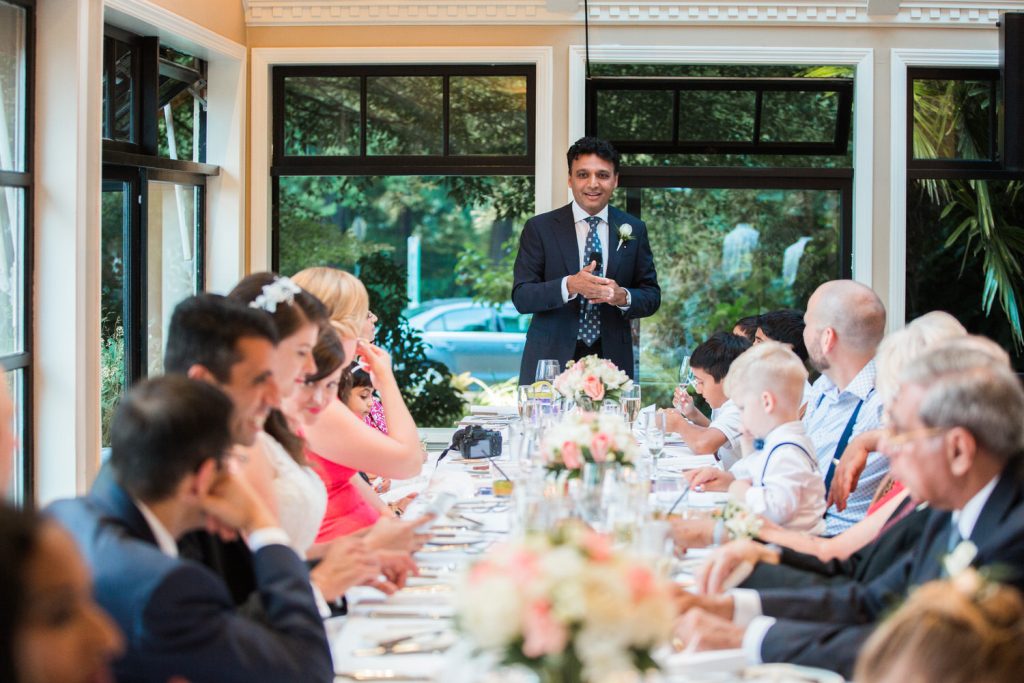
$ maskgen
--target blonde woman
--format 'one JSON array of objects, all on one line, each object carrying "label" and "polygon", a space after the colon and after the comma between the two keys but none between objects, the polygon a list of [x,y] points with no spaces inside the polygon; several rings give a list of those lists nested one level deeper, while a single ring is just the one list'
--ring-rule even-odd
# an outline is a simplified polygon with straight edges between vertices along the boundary
[{"label": "blonde woman", "polygon": [[[293,280],[327,306],[331,324],[341,337],[346,359],[360,356],[380,397],[388,419],[389,433],[384,434],[368,425],[336,396],[332,396],[314,423],[305,427],[305,436],[311,453],[327,461],[349,469],[395,479],[405,479],[417,476],[423,466],[420,442],[416,426],[403,400],[392,370],[391,360],[387,353],[369,342],[373,321],[369,309],[369,297],[363,284],[351,274],[337,269],[319,267],[304,270],[294,275]],[[369,487],[357,476],[352,479],[355,485]],[[332,540],[322,533],[316,542],[321,543]],[[330,520],[325,519],[322,531],[331,527]]]}]

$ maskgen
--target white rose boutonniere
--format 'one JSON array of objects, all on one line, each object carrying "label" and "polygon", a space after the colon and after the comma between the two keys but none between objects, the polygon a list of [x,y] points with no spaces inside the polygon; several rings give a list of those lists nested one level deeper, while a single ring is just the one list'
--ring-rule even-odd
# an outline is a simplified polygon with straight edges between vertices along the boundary
[{"label": "white rose boutonniere", "polygon": [[952,552],[942,558],[942,563],[947,575],[954,578],[963,573],[968,569],[975,558],[979,549],[970,540],[965,540],[960,542]]},{"label": "white rose boutonniere", "polygon": [[622,247],[625,243],[634,239],[632,226],[628,224],[623,224],[618,227],[619,244],[618,242],[617,250]]}]

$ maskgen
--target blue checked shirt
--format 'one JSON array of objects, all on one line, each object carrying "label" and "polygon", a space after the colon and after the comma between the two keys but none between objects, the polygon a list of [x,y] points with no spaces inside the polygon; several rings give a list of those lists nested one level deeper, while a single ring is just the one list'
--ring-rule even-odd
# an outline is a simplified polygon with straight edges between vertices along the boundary
[{"label": "blue checked shirt", "polygon": [[[803,421],[808,434],[814,442],[819,469],[824,478],[833,460],[841,456],[836,450],[842,434],[859,401],[864,401],[854,425],[851,438],[863,432],[881,428],[883,401],[875,388],[876,368],[873,359],[858,374],[842,392],[829,378],[823,375],[814,383]],[[835,535],[847,529],[865,517],[868,507],[881,480],[888,471],[889,461],[880,453],[874,452],[869,455],[866,467],[859,480],[856,491],[849,496],[846,509],[841,513],[832,505],[826,512],[826,535]]]}]

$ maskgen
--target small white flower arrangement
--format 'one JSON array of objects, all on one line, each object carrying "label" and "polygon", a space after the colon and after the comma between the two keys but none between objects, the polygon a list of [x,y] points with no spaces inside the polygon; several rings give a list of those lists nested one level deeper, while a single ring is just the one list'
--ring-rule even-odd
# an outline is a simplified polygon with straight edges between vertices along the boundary
[{"label": "small white flower arrangement", "polygon": [[272,314],[276,312],[277,306],[283,303],[291,304],[294,300],[295,295],[303,291],[289,277],[278,277],[272,282],[262,287],[261,294],[249,303],[249,307],[259,309]]},{"label": "small white flower arrangement", "polygon": [[634,239],[633,230],[632,226],[629,224],[623,224],[618,227],[618,233],[619,241],[617,249],[621,248],[624,244]]},{"label": "small white flower arrangement", "polygon": [[744,505],[733,500],[729,500],[723,509],[715,514],[722,522],[730,540],[753,538],[757,537],[761,529],[763,521],[760,516],[753,513]]},{"label": "small white flower arrangement", "polygon": [[612,362],[591,354],[575,362],[569,360],[565,370],[554,381],[554,388],[561,395],[572,399],[583,408],[593,410],[600,406],[603,400],[619,401],[623,391],[632,387],[632,380]]},{"label": "small white flower arrangement", "polygon": [[497,546],[470,568],[466,577],[458,583],[456,603],[458,629],[480,650],[495,652],[504,664],[521,664],[540,674],[540,680],[566,682],[619,680],[633,672],[658,668],[649,653],[671,635],[673,607],[668,584],[647,566],[614,549],[610,539],[579,524],[565,524],[549,534],[533,534],[518,542]]},{"label": "small white flower arrangement", "polygon": [[540,450],[546,468],[551,472],[557,473],[568,470],[571,476],[578,475],[585,463],[631,464],[638,459],[639,447],[632,433],[619,415],[578,412],[569,415],[546,430],[541,441]]}]

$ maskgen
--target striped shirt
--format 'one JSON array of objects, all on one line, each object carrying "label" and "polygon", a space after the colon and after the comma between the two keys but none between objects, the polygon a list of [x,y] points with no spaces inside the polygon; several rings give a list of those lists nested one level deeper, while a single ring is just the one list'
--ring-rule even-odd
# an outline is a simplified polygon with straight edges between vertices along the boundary
[{"label": "striped shirt", "polygon": [[[813,385],[814,392],[808,402],[804,420],[807,432],[814,443],[820,472],[825,478],[834,458],[838,458],[843,454],[835,453],[841,437],[858,404],[863,400],[850,439],[863,432],[881,428],[883,401],[875,388],[876,366],[872,359],[856,376],[844,390],[840,389],[824,374]],[[826,512],[826,535],[837,535],[864,518],[879,483],[888,471],[889,462],[881,453],[873,452],[869,456],[866,466],[859,480],[856,491],[849,496],[846,509],[840,513],[833,505]]]}]

